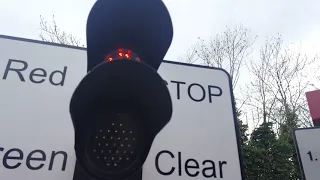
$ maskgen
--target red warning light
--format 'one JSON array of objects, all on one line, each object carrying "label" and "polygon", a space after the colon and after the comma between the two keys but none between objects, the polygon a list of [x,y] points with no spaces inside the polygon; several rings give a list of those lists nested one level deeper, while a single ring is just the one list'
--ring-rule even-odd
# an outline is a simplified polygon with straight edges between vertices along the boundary
[{"label": "red warning light", "polygon": [[135,53],[128,49],[119,49],[117,50],[112,52],[106,56],[105,55],[105,60],[109,62],[115,60],[119,60],[124,59],[131,60],[140,61],[140,58]]}]

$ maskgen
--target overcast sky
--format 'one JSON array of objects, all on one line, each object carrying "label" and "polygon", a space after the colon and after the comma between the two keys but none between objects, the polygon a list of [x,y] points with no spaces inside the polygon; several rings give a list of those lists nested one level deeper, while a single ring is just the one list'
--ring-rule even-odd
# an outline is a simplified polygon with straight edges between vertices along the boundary
[{"label": "overcast sky", "polygon": [[[235,0],[164,0],[171,14],[174,25],[174,38],[170,49],[166,57],[169,60],[177,60],[178,57],[184,54],[187,49],[196,42],[197,37],[207,38],[223,31],[226,26],[232,26],[242,24],[246,27],[251,29],[253,34],[260,36],[258,40],[263,41],[265,36],[272,36],[280,32],[287,43],[303,41],[305,49],[314,50],[316,46],[320,45],[320,13],[319,9],[320,5],[320,1],[314,0],[243,0],[239,1]],[[56,20],[64,31],[71,32],[85,40],[85,27],[88,14],[95,0],[0,0],[0,34],[35,39],[39,39],[39,15],[51,21],[52,14],[56,16]]]}]

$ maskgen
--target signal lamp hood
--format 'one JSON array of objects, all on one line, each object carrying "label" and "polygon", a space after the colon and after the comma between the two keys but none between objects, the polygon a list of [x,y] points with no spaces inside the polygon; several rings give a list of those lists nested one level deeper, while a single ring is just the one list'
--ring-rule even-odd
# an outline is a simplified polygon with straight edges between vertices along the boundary
[{"label": "signal lamp hood", "polygon": [[90,12],[87,22],[87,46],[91,48],[87,52],[88,60],[88,71],[101,63],[105,55],[114,50],[120,48],[127,48],[137,53],[141,60],[145,62],[153,68],[157,70],[165,56],[171,44],[173,35],[173,27],[170,15],[164,3],[160,0],[97,0]]}]

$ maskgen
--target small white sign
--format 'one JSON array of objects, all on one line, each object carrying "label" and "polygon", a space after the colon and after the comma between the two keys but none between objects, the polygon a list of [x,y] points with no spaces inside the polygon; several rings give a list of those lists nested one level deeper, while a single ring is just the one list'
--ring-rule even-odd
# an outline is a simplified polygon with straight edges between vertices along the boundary
[{"label": "small white sign", "polygon": [[[37,41],[0,36],[0,172],[0,179],[61,180],[73,180],[75,164],[74,141],[74,131],[69,112],[69,106],[71,95],[78,84],[86,74],[87,63],[86,49],[82,48],[69,47]],[[219,179],[230,180],[242,180],[241,163],[239,153],[239,140],[237,132],[237,124],[229,75],[224,70],[166,61],[161,64],[158,72],[167,83],[173,102],[173,115],[171,121],[158,135],[153,144],[143,169],[143,175],[142,180],[195,180]]]},{"label": "small white sign", "polygon": [[294,136],[296,148],[298,154],[301,172],[303,176],[304,180],[319,180],[320,178],[320,128],[303,128],[299,129],[294,130]]}]

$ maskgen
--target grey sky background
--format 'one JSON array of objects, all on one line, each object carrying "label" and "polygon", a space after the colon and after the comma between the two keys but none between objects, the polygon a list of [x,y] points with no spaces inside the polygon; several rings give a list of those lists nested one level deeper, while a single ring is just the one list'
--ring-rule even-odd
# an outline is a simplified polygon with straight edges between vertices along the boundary
[{"label": "grey sky background", "polygon": [[[223,31],[226,26],[231,26],[242,24],[246,27],[251,29],[253,34],[259,36],[258,41],[263,41],[266,36],[272,36],[281,33],[286,43],[299,42],[303,42],[303,47],[309,51],[314,51],[315,47],[320,44],[320,25],[319,21],[320,17],[320,1],[314,0],[284,0],[280,1],[274,0],[244,0],[240,1],[232,0],[164,0],[171,14],[174,25],[174,37],[172,45],[166,57],[169,60],[177,60],[178,57],[184,54],[187,49],[196,42],[197,37],[207,38]],[[56,15],[56,20],[63,30],[70,32],[82,38],[85,44],[85,28],[87,16],[95,0],[9,0],[0,0],[0,34],[29,38],[34,39],[39,39],[39,16],[41,15],[48,20],[51,20],[52,15]]]},{"label": "grey sky background", "polygon": [[[316,0],[231,0],[164,0],[171,14],[174,26],[174,35],[173,42],[166,56],[166,60],[176,61],[179,57],[183,56],[190,47],[196,43],[198,37],[207,39],[224,30],[226,26],[232,27],[241,24],[245,27],[250,29],[253,35],[258,36],[255,46],[256,52],[249,58],[258,60],[257,51],[267,37],[282,34],[285,44],[298,43],[298,49],[311,55],[320,51],[320,1]],[[95,0],[0,0],[0,34],[35,39],[39,39],[39,29],[40,15],[50,21],[55,14],[56,20],[61,29],[72,33],[77,36],[82,38],[83,45],[85,42],[85,27],[88,14]],[[243,75],[238,83],[240,87],[245,84],[249,77],[247,73],[243,71]]]}]

